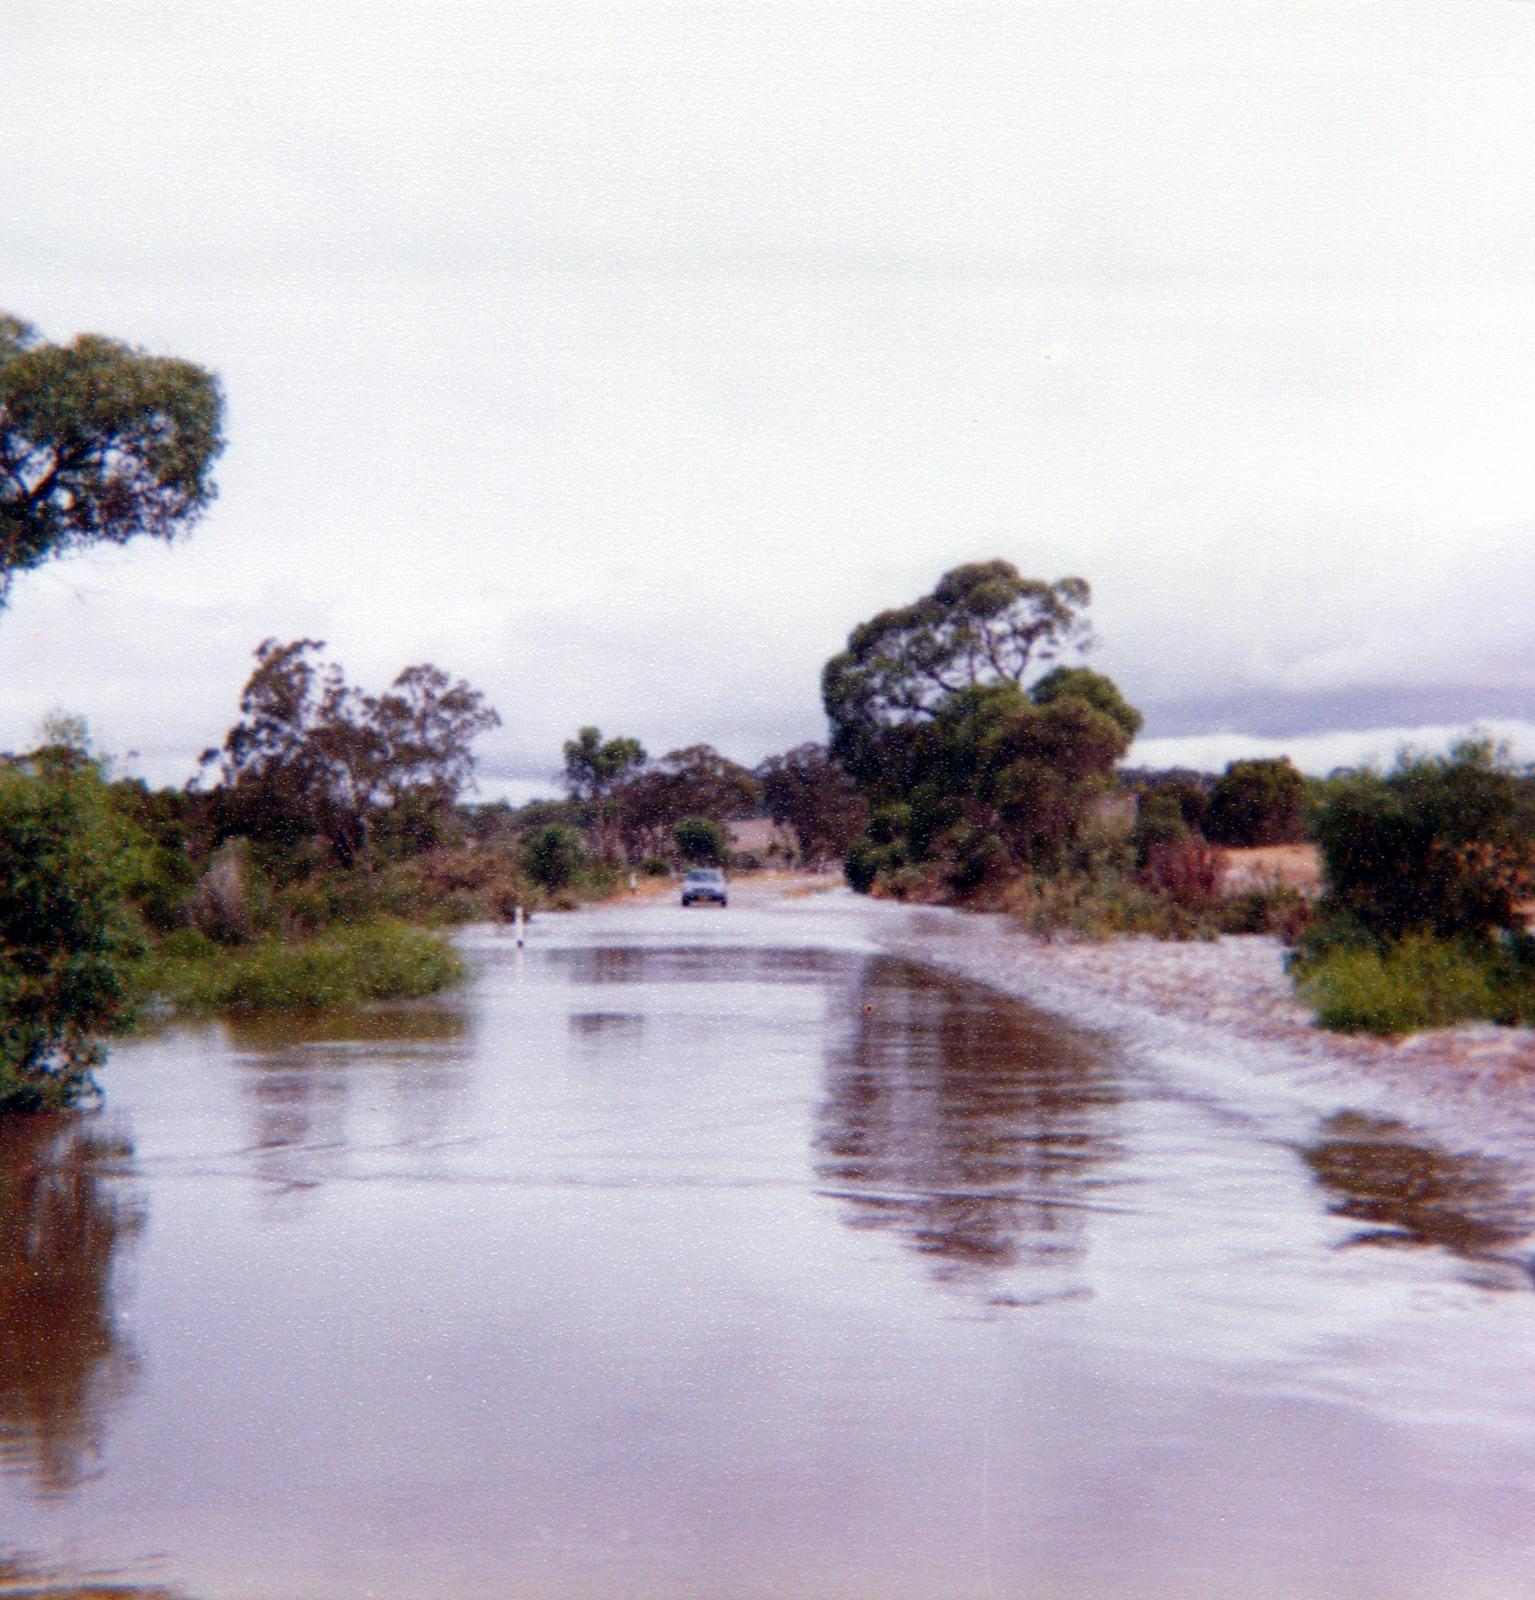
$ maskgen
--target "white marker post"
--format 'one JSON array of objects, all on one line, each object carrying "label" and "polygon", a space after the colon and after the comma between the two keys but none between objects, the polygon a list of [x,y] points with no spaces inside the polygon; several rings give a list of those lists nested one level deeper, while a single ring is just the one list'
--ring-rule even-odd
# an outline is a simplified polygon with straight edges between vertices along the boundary
[{"label": "white marker post", "polygon": [[515,907],[514,918],[514,923],[516,947],[520,950],[524,945],[524,929],[525,919],[523,907],[519,904]]}]

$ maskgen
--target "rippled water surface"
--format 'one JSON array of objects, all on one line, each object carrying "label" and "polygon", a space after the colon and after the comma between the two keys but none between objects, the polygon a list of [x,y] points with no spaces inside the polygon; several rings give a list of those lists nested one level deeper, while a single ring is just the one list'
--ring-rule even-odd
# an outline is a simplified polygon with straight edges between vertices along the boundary
[{"label": "rippled water surface", "polygon": [[490,929],[466,937],[476,981],[453,1000],[342,1018],[178,1026],[115,1051],[101,1113],[0,1128],[0,1593],[92,1580],[213,1600],[460,1596],[539,1600],[968,1600],[990,1597],[1535,1597],[1535,1212],[1523,1173],[1478,1152],[1453,1153],[1378,1115],[1245,1095],[1239,1061],[1217,1073],[1063,1023],[879,949],[905,913],[835,899],[772,904],[740,895],[727,913],[642,906],[538,921],[524,953]]}]

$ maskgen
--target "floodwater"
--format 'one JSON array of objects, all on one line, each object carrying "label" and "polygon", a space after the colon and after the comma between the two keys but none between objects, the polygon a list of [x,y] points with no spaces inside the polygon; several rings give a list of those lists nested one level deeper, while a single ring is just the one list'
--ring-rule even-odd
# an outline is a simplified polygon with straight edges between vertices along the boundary
[{"label": "floodwater", "polygon": [[89,1582],[217,1600],[504,1597],[508,1600],[1244,1600],[1512,1600],[1535,1596],[1535,1209],[1523,1171],[1483,1153],[1453,1152],[1377,1115],[1244,1089],[1240,1061],[1213,1072],[1093,1033],[880,949],[909,914],[840,897],[773,903],[740,895],[726,913],[650,905],[538,920],[522,953],[497,929],[465,936],[476,978],[458,997],[350,1017],[174,1026],[116,1049],[101,1112],[0,1129],[0,1594]]}]

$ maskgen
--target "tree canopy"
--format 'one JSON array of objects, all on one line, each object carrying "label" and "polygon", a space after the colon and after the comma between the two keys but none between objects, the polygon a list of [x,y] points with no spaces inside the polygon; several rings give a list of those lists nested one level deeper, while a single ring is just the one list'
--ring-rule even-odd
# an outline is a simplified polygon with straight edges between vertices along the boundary
[{"label": "tree canopy", "polygon": [[575,739],[566,741],[563,748],[566,785],[584,821],[592,830],[599,856],[610,861],[616,853],[614,839],[619,807],[617,792],[627,779],[643,768],[648,756],[638,740],[624,735],[604,740],[599,727],[587,726],[580,729]]},{"label": "tree canopy", "polygon": [[1226,846],[1247,847],[1293,842],[1302,838],[1306,791],[1305,777],[1287,758],[1234,760],[1212,787],[1205,812],[1203,831],[1212,842]]},{"label": "tree canopy", "polygon": [[222,397],[215,377],[185,360],[154,356],[112,339],[87,334],[64,346],[45,342],[27,322],[0,312],[0,606],[16,574],[69,551],[96,544],[121,544],[139,536],[168,539],[190,527],[215,497],[210,468],[222,448]]},{"label": "tree canopy", "polygon": [[859,778],[879,761],[890,742],[881,733],[931,719],[955,692],[992,683],[1024,684],[1035,669],[1092,642],[1086,612],[1091,593],[1086,581],[1072,576],[1050,582],[1023,577],[1011,562],[995,560],[961,566],[944,574],[930,594],[909,605],[885,611],[852,629],[846,649],[828,662],[822,678],[823,701],[832,728],[831,753]]},{"label": "tree canopy", "polygon": [[382,696],[370,696],[348,684],[339,666],[321,660],[322,640],[266,641],[256,651],[257,665],[241,694],[241,717],[219,749],[204,753],[204,764],[218,764],[225,803],[224,832],[287,838],[308,833],[322,835],[344,866],[363,856],[376,823],[409,807],[417,818],[453,805],[472,775],[471,741],[501,721],[482,694],[427,663],[405,668]]},{"label": "tree canopy", "polygon": [[842,855],[867,823],[867,803],[849,776],[829,758],[825,747],[811,742],[764,760],[756,770],[765,805],[773,822],[792,831],[802,860],[813,867]]},{"label": "tree canopy", "polygon": [[850,881],[864,889],[881,876],[894,883],[910,868],[918,878],[941,878],[962,895],[1008,873],[1057,871],[1071,860],[1087,821],[1112,788],[1111,774],[1141,726],[1141,717],[1108,677],[1057,659],[1090,643],[1087,582],[1076,577],[1047,582],[1022,577],[1011,563],[999,560],[955,568],[925,598],[859,625],[823,673],[823,698],[832,729],[831,756],[860,787],[871,808],[867,832],[845,857]]}]

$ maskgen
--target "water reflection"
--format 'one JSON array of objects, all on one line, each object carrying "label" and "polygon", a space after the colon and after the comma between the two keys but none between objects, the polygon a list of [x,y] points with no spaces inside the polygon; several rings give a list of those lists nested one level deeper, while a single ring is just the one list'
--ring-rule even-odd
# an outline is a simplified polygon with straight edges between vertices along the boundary
[{"label": "water reflection", "polygon": [[1512,1189],[1504,1166],[1489,1158],[1459,1154],[1410,1138],[1401,1123],[1345,1112],[1327,1121],[1321,1139],[1300,1152],[1315,1177],[1332,1198],[1331,1212],[1372,1225],[1351,1235],[1344,1243],[1404,1247],[1436,1246],[1477,1269],[1467,1279],[1485,1287],[1530,1287],[1531,1263],[1517,1252],[1535,1230],[1535,1207],[1529,1194]]},{"label": "water reflection", "polygon": [[433,1005],[317,1014],[264,1016],[230,1020],[227,1034],[241,1069],[238,1081],[251,1118],[249,1142],[257,1173],[290,1200],[349,1170],[353,1157],[362,1149],[420,1147],[444,1135],[461,1113],[467,1093],[474,1044],[467,1018],[460,1009]]},{"label": "water reflection", "polygon": [[108,1419],[132,1380],[136,1362],[114,1323],[112,1291],[113,1258],[143,1222],[142,1207],[109,1172],[133,1155],[127,1140],[93,1118],[17,1118],[0,1127],[0,1472],[27,1476],[43,1495],[65,1494],[90,1475],[100,1455]]},{"label": "water reflection", "polygon": [[543,958],[559,969],[565,980],[580,984],[716,982],[799,985],[836,969],[840,962],[826,951],[814,949],[736,947],[727,945],[662,947],[613,945],[543,951]]},{"label": "water reflection", "polygon": [[186,1600],[179,1592],[156,1584],[148,1585],[130,1581],[132,1574],[118,1571],[81,1573],[16,1552],[8,1553],[0,1548],[0,1596],[15,1600]]},{"label": "water reflection", "polygon": [[[1085,1253],[1087,1221],[1120,1151],[1113,1135],[1113,1109],[1122,1096],[1108,1057],[1090,1042],[1024,1007],[901,961],[883,958],[870,963],[856,992],[857,1021],[826,1061],[827,1095],[819,1117],[817,1174],[827,1191],[845,1201],[851,1226],[891,1230],[930,1262],[934,1277],[1001,1305],[1087,1293],[1074,1271]],[[1010,1286],[1002,1274],[1019,1267],[1030,1270],[1029,1280]],[[1040,1269],[1056,1269],[1054,1280],[1041,1281]]]}]

